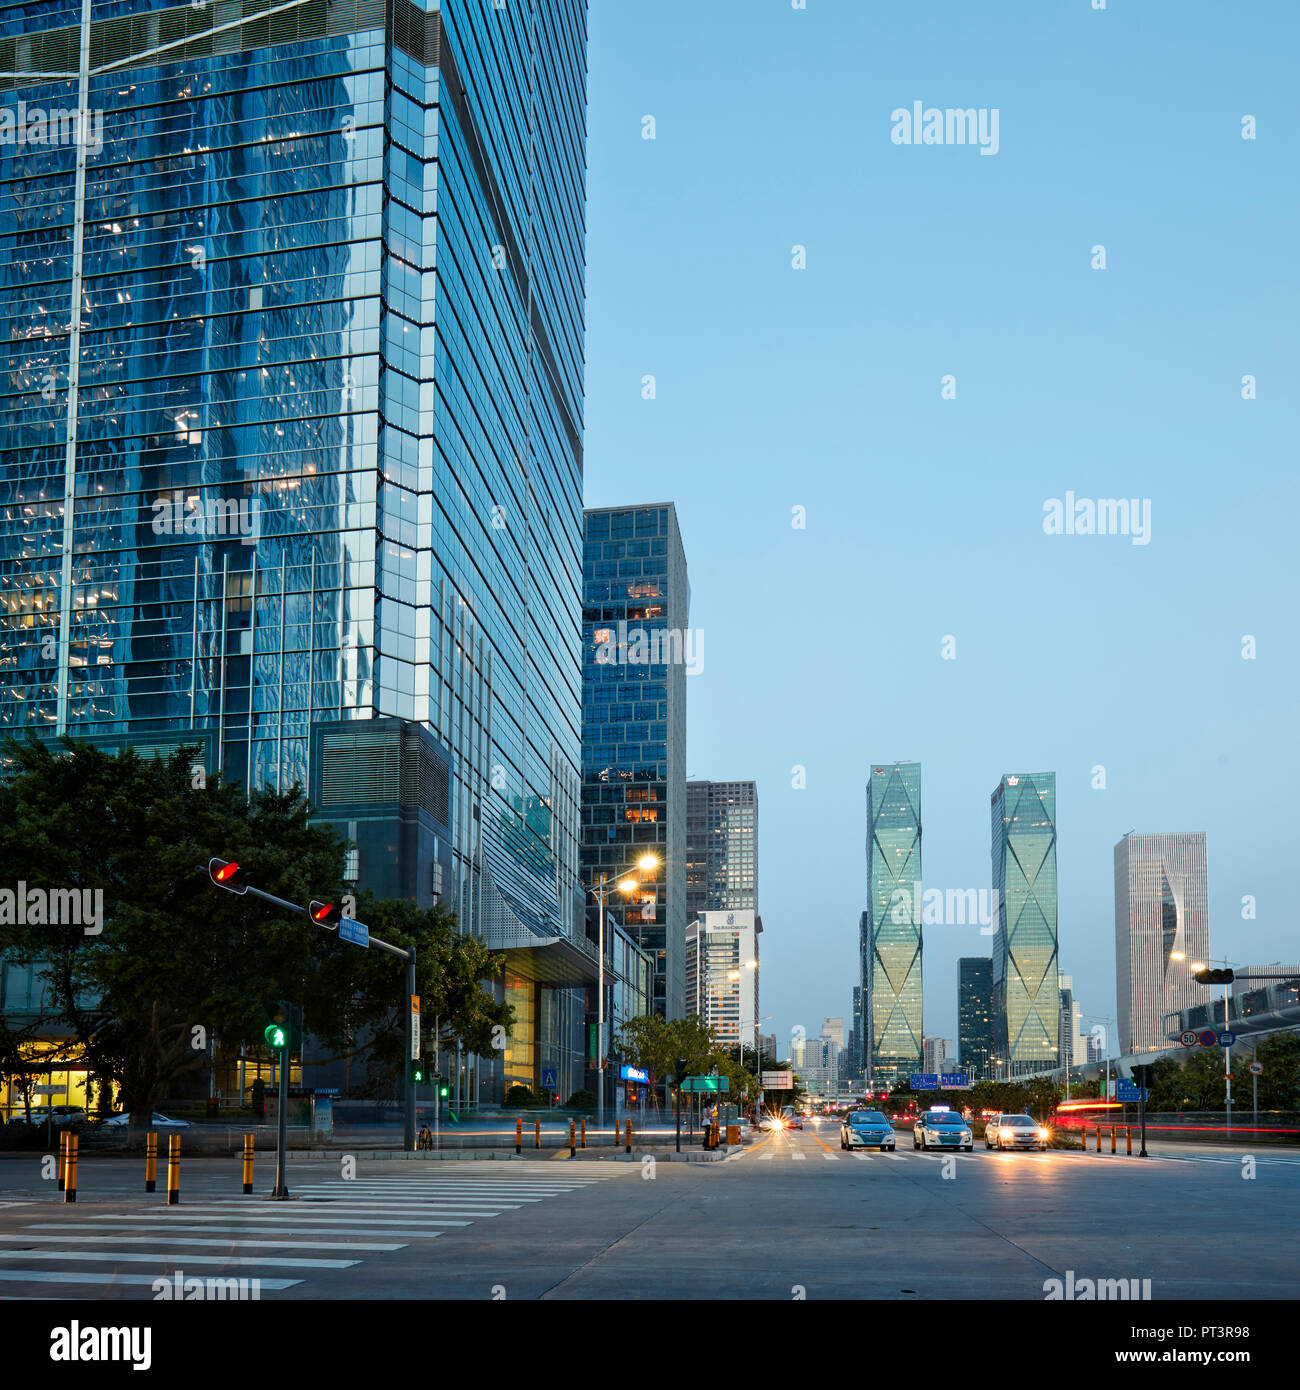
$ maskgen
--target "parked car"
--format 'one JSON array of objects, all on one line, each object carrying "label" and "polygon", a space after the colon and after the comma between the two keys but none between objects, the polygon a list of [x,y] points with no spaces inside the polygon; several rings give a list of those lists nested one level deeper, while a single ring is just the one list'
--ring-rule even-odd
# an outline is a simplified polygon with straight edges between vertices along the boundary
[{"label": "parked car", "polygon": [[841,1125],[841,1149],[859,1147],[878,1147],[882,1152],[887,1149],[892,1152],[895,1148],[895,1132],[889,1120],[882,1112],[874,1110],[848,1111]]},{"label": "parked car", "polygon": [[[83,1107],[68,1105],[57,1105],[53,1106],[32,1106],[30,1113],[32,1125],[44,1125],[48,1122],[56,1128],[88,1119],[87,1113]],[[10,1122],[23,1122],[26,1116],[20,1105],[14,1108],[10,1116]]]},{"label": "parked car", "polygon": [[[1000,1114],[994,1131],[992,1147],[999,1149],[1025,1149],[1034,1148],[1045,1152],[1050,1138],[1050,1131],[1027,1114]],[[988,1132],[986,1128],[986,1146],[988,1143]]]},{"label": "parked car", "polygon": [[[185,1127],[190,1127],[191,1121],[172,1119],[158,1112],[153,1112],[150,1122],[152,1127],[174,1128]],[[120,1113],[101,1122],[106,1126],[125,1126],[129,1124],[130,1116],[126,1113]]]},{"label": "parked car", "polygon": [[973,1150],[973,1138],[972,1131],[961,1113],[945,1109],[931,1109],[923,1113],[916,1121],[913,1131],[915,1148],[926,1150],[933,1146],[942,1149],[962,1149],[968,1151]]}]

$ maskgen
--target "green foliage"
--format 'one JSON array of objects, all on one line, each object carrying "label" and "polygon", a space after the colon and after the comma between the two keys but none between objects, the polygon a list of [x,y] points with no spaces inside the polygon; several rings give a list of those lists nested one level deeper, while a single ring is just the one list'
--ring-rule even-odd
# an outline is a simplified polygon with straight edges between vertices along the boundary
[{"label": "green foliage", "polygon": [[[408,1007],[398,962],[384,953],[352,947],[302,917],[212,887],[205,869],[210,857],[234,859],[254,871],[256,886],[292,902],[342,898],[346,844],[330,825],[315,822],[301,788],[251,793],[212,774],[197,788],[191,775],[192,748],[156,762],[67,740],[57,747],[8,739],[4,750],[12,773],[0,787],[0,856],[30,888],[89,889],[103,894],[103,934],[87,936],[78,925],[6,927],[0,940],[18,959],[38,963],[51,1013],[80,1048],[92,1074],[120,1083],[124,1108],[145,1119],[161,1098],[197,1080],[207,1059],[206,1039],[262,1057],[268,1000],[289,1000],[302,1007],[311,1032],[325,1047],[363,1056],[381,1085],[389,1087],[405,1066]],[[424,1019],[441,1018],[441,1037],[479,1053],[492,1051],[493,1028],[510,1024],[512,1013],[484,992],[479,982],[500,970],[501,959],[457,932],[451,913],[364,894],[355,913],[380,939],[417,950],[417,984]]]},{"label": "green foliage", "polygon": [[504,1097],[504,1106],[508,1108],[525,1108],[530,1107],[536,1103],[536,1099],[531,1088],[526,1085],[516,1084],[508,1088]]},{"label": "green foliage", "polygon": [[594,1092],[585,1089],[581,1089],[574,1092],[569,1098],[566,1108],[575,1110],[588,1111],[594,1112],[597,1106],[597,1099]]}]

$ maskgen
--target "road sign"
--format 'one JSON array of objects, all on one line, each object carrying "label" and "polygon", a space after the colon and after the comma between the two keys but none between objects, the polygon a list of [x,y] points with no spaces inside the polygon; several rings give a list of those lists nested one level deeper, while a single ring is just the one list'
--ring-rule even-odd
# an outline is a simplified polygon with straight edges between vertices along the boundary
[{"label": "road sign", "polygon": [[35,1096],[50,1096],[64,1093],[67,1088],[61,1085],[44,1084],[31,1087],[31,1094]]},{"label": "road sign", "polygon": [[915,1073],[910,1075],[910,1086],[913,1091],[929,1091],[940,1089],[939,1074],[931,1074]]},{"label": "road sign", "polygon": [[1184,1047],[1194,1047],[1198,1041],[1198,1035],[1195,1030],[1183,1030],[1179,1036],[1179,1042]]},{"label": "road sign", "polygon": [[369,947],[369,931],[367,925],[349,917],[344,916],[340,918],[338,925],[338,934],[339,938],[365,948]]},{"label": "road sign", "polygon": [[1117,1082],[1116,1099],[1121,1102],[1137,1102],[1141,1099],[1148,1099],[1147,1095],[1143,1094],[1136,1083],[1128,1078],[1120,1078]]},{"label": "road sign", "polygon": [[411,1020],[411,1060],[418,1060],[421,1055],[420,1020],[420,998],[417,994],[410,996]]},{"label": "road sign", "polygon": [[765,1071],[761,1073],[761,1084],[765,1089],[782,1090],[790,1090],[794,1088],[793,1071]]},{"label": "road sign", "polygon": [[1257,1076],[1262,1074],[1264,1070],[1263,1065],[1257,1061],[1252,1061],[1249,1065],[1248,1069],[1251,1074]]},{"label": "road sign", "polygon": [[549,1092],[555,1090],[558,1084],[557,1070],[551,1069],[547,1069],[542,1071],[542,1089]]},{"label": "road sign", "polygon": [[1212,1030],[1204,1030],[1198,1036],[1198,1042],[1203,1047],[1212,1047],[1218,1045],[1218,1036],[1216,1032]]},{"label": "road sign", "polygon": [[1230,1047],[1235,1043],[1236,1039],[1235,1033],[1226,1030],[1219,1033],[1217,1041],[1219,1045],[1225,1047]]},{"label": "road sign", "polygon": [[960,1073],[951,1073],[947,1074],[940,1074],[939,1081],[939,1089],[969,1089],[970,1083],[968,1074]]},{"label": "road sign", "polygon": [[722,1076],[689,1076],[682,1082],[682,1089],[691,1092],[701,1092],[716,1093],[729,1092],[730,1085],[729,1078]]}]

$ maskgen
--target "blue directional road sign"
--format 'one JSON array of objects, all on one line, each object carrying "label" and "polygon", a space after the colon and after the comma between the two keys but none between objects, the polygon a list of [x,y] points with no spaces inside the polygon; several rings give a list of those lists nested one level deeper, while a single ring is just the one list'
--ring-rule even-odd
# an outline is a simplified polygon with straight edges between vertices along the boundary
[{"label": "blue directional road sign", "polygon": [[910,1075],[910,1086],[913,1091],[930,1091],[940,1089],[939,1074],[933,1074],[915,1073]]},{"label": "blue directional road sign", "polygon": [[1121,1102],[1136,1102],[1147,1097],[1142,1095],[1138,1086],[1133,1080],[1126,1078],[1119,1078],[1117,1084],[1116,1099]]},{"label": "blue directional road sign", "polygon": [[553,1069],[547,1069],[542,1072],[542,1089],[548,1091],[553,1091],[556,1087],[558,1083],[557,1071]]},{"label": "blue directional road sign", "polygon": [[1218,1042],[1220,1046],[1226,1047],[1230,1047],[1236,1042],[1236,1037],[1234,1033],[1230,1031],[1223,1031],[1218,1034]]},{"label": "blue directional road sign", "polygon": [[338,934],[339,938],[365,948],[369,947],[369,931],[367,925],[349,917],[344,916],[340,918],[338,926]]},{"label": "blue directional road sign", "polygon": [[960,1073],[939,1074],[939,1089],[968,1089],[970,1084],[968,1074]]}]

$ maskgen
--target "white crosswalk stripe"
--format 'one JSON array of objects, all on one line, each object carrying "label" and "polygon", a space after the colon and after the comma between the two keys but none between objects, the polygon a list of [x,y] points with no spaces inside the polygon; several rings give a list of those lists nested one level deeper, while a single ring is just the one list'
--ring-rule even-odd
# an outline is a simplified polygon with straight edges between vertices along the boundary
[{"label": "white crosswalk stripe", "polygon": [[[119,1286],[142,1289],[192,1269],[191,1278],[255,1278],[263,1295],[302,1284],[302,1278],[280,1277],[289,1270],[317,1274],[352,1268],[366,1257],[393,1253],[483,1222],[537,1209],[537,1204],[567,1198],[594,1185],[640,1169],[636,1164],[586,1163],[557,1175],[552,1164],[512,1165],[505,1175],[459,1164],[435,1174],[372,1174],[360,1179],[287,1175],[292,1200],[273,1203],[257,1196],[207,1199],[167,1208],[126,1205],[110,1212],[67,1211],[68,1221],[56,1220],[48,1207],[38,1219],[0,1235],[0,1280],[7,1288],[27,1283],[32,1297],[63,1297],[57,1286]],[[131,1273],[131,1266],[152,1265],[154,1273]]]}]

